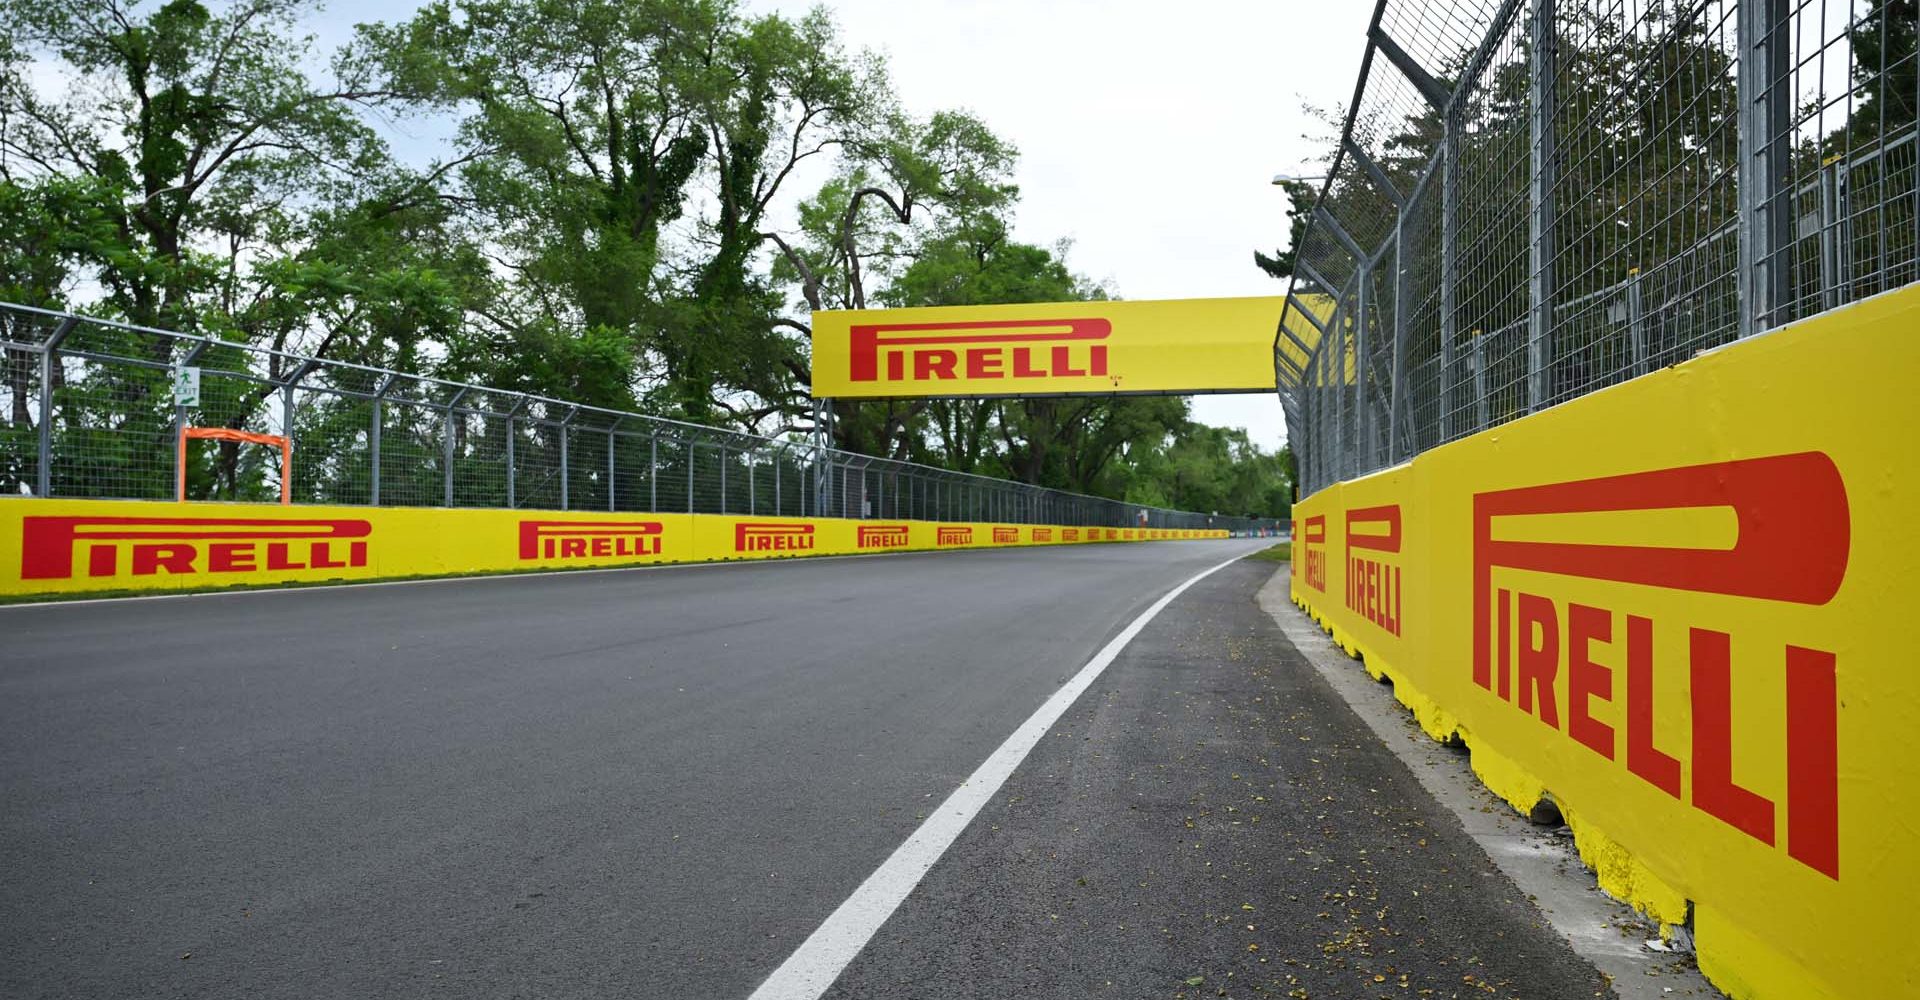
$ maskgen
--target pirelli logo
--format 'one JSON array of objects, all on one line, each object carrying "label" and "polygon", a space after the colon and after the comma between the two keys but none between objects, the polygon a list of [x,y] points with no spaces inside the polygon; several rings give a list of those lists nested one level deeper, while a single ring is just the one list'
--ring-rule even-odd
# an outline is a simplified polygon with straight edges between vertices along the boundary
[{"label": "pirelli logo", "polygon": [[1061,540],[1064,542],[1078,542],[1080,539],[1080,533],[1079,529],[1073,528],[1061,528]]},{"label": "pirelli logo", "polygon": [[131,576],[218,574],[244,575],[298,571],[324,576],[328,571],[367,567],[372,524],[360,519],[273,519],[101,516],[30,516],[22,519],[20,576],[30,581]]},{"label": "pirelli logo", "polygon": [[[1850,513],[1844,480],[1827,454],[1802,452],[1476,494],[1473,506],[1473,683],[1660,791],[1688,803],[1766,846],[1783,840],[1786,855],[1834,880],[1840,878],[1836,651],[1702,627],[1694,622],[1638,615],[1557,595],[1551,577],[1736,598],[1762,609],[1787,605],[1824,606],[1836,595],[1846,574],[1850,550]],[[1708,509],[1730,511],[1737,527],[1724,547],[1683,547],[1552,540],[1554,524],[1593,514],[1624,514],[1647,519]],[[1784,721],[1784,801],[1776,802],[1736,782],[1734,774],[1766,766],[1750,760],[1735,768],[1735,705]],[[1668,671],[1685,671],[1690,738],[1685,748],[1659,745],[1654,733],[1656,678]],[[1686,634],[1686,663],[1656,662],[1656,635],[1671,628]],[[1739,682],[1762,671],[1783,672],[1784,687]],[[1754,706],[1760,691],[1783,691],[1785,704]]]},{"label": "pirelli logo", "polygon": [[1053,539],[1053,529],[1047,528],[1036,527],[1031,529],[1032,541],[1036,543],[1050,543]]},{"label": "pirelli logo", "polygon": [[1301,549],[1304,579],[1309,586],[1324,593],[1327,585],[1326,575],[1327,571],[1325,546],[1326,540],[1326,515],[1313,515],[1298,523],[1304,530],[1296,537]]},{"label": "pirelli logo", "polygon": [[1011,527],[993,527],[992,532],[992,539],[995,544],[1011,544],[1019,542],[1019,529]]},{"label": "pirelli logo", "polygon": [[657,521],[569,521],[521,520],[518,527],[519,557],[522,561],[626,558],[639,559],[660,555],[663,549],[664,525]]},{"label": "pirelli logo", "polygon": [[959,546],[972,544],[973,530],[972,526],[953,526],[943,525],[936,528],[936,546]]},{"label": "pirelli logo", "polygon": [[1056,378],[1109,376],[1106,340],[1113,330],[1106,318],[1086,318],[892,324],[854,324],[850,329],[850,381],[857,382],[933,383],[959,379],[1016,381]]},{"label": "pirelli logo", "polygon": [[1400,555],[1402,543],[1402,520],[1399,504],[1347,510],[1345,525],[1345,600],[1348,608],[1395,636],[1401,635],[1403,617]]},{"label": "pirelli logo", "polygon": [[858,525],[857,530],[856,547],[861,550],[879,550],[905,548],[910,544],[909,526],[904,524],[893,525]]},{"label": "pirelli logo", "polygon": [[739,522],[735,526],[735,551],[743,553],[758,552],[790,552],[809,551],[815,548],[815,524]]}]

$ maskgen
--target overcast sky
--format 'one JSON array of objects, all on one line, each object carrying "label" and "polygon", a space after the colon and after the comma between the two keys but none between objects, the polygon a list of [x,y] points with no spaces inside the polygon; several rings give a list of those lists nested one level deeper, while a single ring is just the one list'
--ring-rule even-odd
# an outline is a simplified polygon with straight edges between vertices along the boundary
[{"label": "overcast sky", "polygon": [[[1304,104],[1339,107],[1350,97],[1372,4],[1356,0],[1188,0],[831,0],[848,47],[884,52],[903,106],[920,116],[945,108],[967,108],[1019,148],[1022,197],[1015,233],[1025,241],[1046,245],[1072,239],[1071,266],[1129,299],[1280,294],[1281,286],[1252,266],[1254,248],[1274,249],[1285,237],[1284,198],[1269,180],[1277,172],[1312,172],[1324,151],[1323,128],[1302,112]],[[1207,424],[1245,427],[1264,447],[1277,448],[1286,435],[1281,408],[1272,395],[1195,397],[1194,416]],[[317,28],[323,45],[345,40],[351,23],[402,18],[419,5],[413,0],[333,0]],[[813,0],[748,0],[748,9],[804,14]],[[794,196],[812,192],[823,176],[794,187]]]}]

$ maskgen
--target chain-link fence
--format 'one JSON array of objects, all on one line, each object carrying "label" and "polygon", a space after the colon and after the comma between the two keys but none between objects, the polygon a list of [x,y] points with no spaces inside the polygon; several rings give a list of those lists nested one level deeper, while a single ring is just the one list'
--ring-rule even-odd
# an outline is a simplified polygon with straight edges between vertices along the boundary
[{"label": "chain-link fence", "polygon": [[[221,427],[289,438],[292,458],[291,499],[296,503],[724,513],[754,516],[798,516],[1268,530],[1279,522],[1153,508],[827,448],[267,350],[263,348],[0,303],[0,496],[169,499],[176,495],[182,427]],[[274,501],[282,495],[280,457],[267,447],[228,441],[191,441],[185,453],[186,496],[195,500]],[[174,373],[186,367],[200,371],[198,405],[176,406]]]},{"label": "chain-link fence", "polygon": [[1823,310],[1920,280],[1920,189],[1915,0],[1379,0],[1343,133],[1300,246],[1274,357],[1304,493],[1401,461],[1424,450]]}]

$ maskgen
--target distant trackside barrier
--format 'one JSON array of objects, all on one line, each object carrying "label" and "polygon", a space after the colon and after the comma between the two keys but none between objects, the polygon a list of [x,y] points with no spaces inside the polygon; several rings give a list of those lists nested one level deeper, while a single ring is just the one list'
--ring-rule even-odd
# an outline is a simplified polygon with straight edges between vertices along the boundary
[{"label": "distant trackside barrier", "polygon": [[1910,956],[1914,887],[1920,887],[1920,671],[1914,670],[1914,595],[1920,594],[1919,403],[1911,384],[1920,366],[1920,286],[1816,316],[1425,452],[1393,468],[1323,488],[1297,505],[1292,595],[1410,706],[1433,737],[1465,739],[1481,779],[1522,811],[1551,794],[1604,888],[1673,926],[1691,922],[1702,971],[1737,998],[1920,997],[1920,977]]},{"label": "distant trackside barrier", "polygon": [[174,590],[252,584],[342,581],[453,574],[896,552],[1229,537],[1228,530],[1112,527],[663,513],[604,514],[575,511],[491,510],[0,499],[0,595],[59,594],[127,590]]}]

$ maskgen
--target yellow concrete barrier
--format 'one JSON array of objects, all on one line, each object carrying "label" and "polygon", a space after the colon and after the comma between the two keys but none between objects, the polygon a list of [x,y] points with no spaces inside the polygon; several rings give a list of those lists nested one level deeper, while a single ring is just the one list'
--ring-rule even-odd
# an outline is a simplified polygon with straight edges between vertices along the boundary
[{"label": "yellow concrete barrier", "polygon": [[1226,531],[1098,528],[1078,526],[635,513],[623,514],[548,511],[45,500],[0,499],[0,595],[67,594],[93,591],[156,590],[511,571],[972,548],[1227,537]]},{"label": "yellow concrete barrier", "polygon": [[1920,676],[1913,662],[1920,524],[1920,407],[1912,385],[1920,369],[1920,289],[1907,289],[1748,340],[1420,455],[1412,463],[1321,491],[1297,506],[1292,595],[1373,673],[1387,676],[1432,736],[1465,738],[1481,779],[1522,811],[1548,792],[1560,804],[1603,887],[1671,925],[1692,917],[1702,971],[1735,996],[1786,1000],[1920,996],[1920,980],[1908,958],[1920,871]]}]

